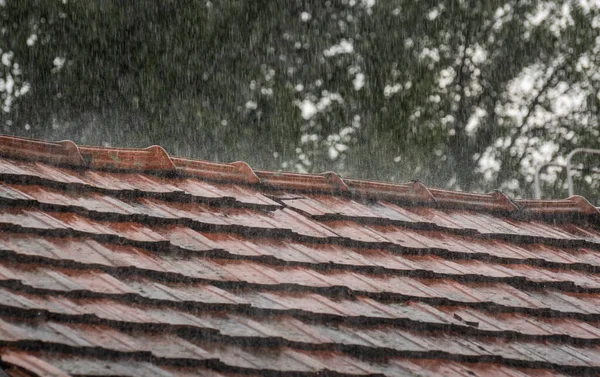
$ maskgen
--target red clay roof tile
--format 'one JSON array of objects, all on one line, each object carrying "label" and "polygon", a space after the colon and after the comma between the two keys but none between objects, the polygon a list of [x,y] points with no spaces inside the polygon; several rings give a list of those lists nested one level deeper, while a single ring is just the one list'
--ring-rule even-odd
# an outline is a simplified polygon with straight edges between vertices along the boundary
[{"label": "red clay roof tile", "polygon": [[600,373],[600,269],[598,209],[579,196],[558,200],[511,200],[501,193],[475,194],[427,188],[421,183],[397,184],[345,179],[331,172],[318,175],[256,171],[243,162],[224,164],[170,157],[162,148],[124,149],[77,146],[69,141],[54,143],[0,136],[0,348],[0,366],[11,375],[108,375],[147,376],[321,375],[528,376],[591,375]]}]

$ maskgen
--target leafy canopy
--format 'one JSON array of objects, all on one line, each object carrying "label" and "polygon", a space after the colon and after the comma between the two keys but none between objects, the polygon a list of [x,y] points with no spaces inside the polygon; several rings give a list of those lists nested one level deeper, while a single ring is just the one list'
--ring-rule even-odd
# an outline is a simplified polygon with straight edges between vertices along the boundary
[{"label": "leafy canopy", "polygon": [[[419,179],[430,185],[476,191],[500,188],[514,195],[532,196],[532,175],[535,164],[564,156],[575,147],[599,147],[600,49],[598,1],[405,1],[401,0],[275,1],[228,1],[4,0],[0,6],[1,33],[0,124],[4,133],[50,139],[72,139],[78,143],[141,147],[160,143],[172,154],[222,161],[245,160],[257,168],[318,172],[333,169],[346,176],[401,181]],[[598,181],[591,169],[577,174],[577,192],[598,201]],[[545,177],[544,193],[549,196],[565,196],[564,175],[551,170]],[[598,165],[598,159],[578,158],[589,166]]]}]

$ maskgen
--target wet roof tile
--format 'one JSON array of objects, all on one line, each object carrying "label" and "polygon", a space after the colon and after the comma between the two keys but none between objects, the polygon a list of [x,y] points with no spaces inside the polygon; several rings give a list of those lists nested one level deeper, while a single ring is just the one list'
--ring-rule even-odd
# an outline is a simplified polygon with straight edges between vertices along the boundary
[{"label": "wet roof tile", "polygon": [[474,194],[427,188],[422,183],[396,184],[344,179],[332,172],[316,175],[255,171],[243,162],[228,164],[172,158],[162,148],[128,149],[86,147],[69,142],[53,143],[0,136],[0,339],[0,366],[10,375],[180,376],[305,375],[541,376],[600,374],[600,232],[597,209],[581,197],[547,201],[511,200],[500,193]]}]

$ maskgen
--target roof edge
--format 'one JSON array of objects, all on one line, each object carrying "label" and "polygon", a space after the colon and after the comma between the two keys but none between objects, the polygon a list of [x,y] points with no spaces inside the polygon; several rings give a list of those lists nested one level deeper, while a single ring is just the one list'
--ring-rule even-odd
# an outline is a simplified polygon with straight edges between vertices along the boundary
[{"label": "roof edge", "polygon": [[50,142],[4,135],[0,135],[0,156],[42,162],[55,165],[64,165],[77,168],[139,172],[166,173],[211,180],[260,185],[271,189],[344,194],[369,199],[376,199],[415,204],[509,213],[515,212],[527,215],[545,216],[552,215],[599,215],[599,210],[583,197],[579,196],[556,200],[512,200],[500,191],[485,194],[454,191],[426,187],[422,182],[416,181],[406,184],[401,184],[367,180],[345,179],[333,172],[325,172],[321,174],[302,174],[298,173],[254,170],[245,162],[221,163],[190,159],[172,157],[161,147],[156,145],[144,149],[80,146],[69,140]]}]

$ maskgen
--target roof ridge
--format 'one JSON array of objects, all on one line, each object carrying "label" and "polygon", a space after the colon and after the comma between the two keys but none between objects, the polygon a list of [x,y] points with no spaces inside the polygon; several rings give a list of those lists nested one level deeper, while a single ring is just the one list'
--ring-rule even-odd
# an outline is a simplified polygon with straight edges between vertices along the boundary
[{"label": "roof ridge", "polygon": [[340,194],[348,194],[368,199],[372,198],[417,204],[535,215],[543,216],[572,214],[600,216],[600,211],[585,198],[577,195],[564,199],[539,200],[535,199],[512,200],[500,191],[485,194],[446,190],[437,188],[429,188],[419,181],[404,184],[344,178],[333,172],[325,172],[321,174],[310,174],[257,170],[252,169],[246,162],[221,163],[192,159],[172,157],[160,146],[156,145],[145,148],[120,148],[89,146],[79,146],[71,140],[56,142],[44,141],[0,134],[0,156],[44,162],[49,164],[92,169],[174,174],[212,180],[249,184],[258,184],[267,188]]}]

